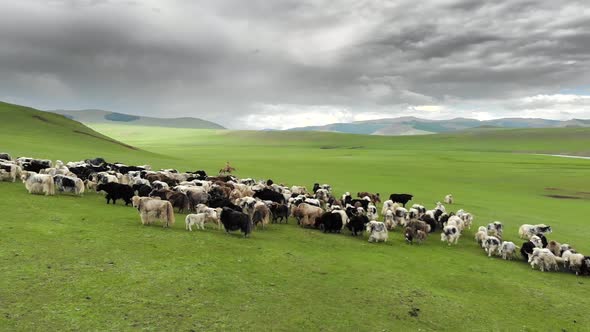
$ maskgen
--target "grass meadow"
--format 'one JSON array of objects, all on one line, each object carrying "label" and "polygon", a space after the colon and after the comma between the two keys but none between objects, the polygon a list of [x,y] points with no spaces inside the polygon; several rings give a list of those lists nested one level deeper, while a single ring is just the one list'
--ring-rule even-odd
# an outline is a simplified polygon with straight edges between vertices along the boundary
[{"label": "grass meadow", "polygon": [[312,186],[314,182],[331,183],[335,193],[365,191],[382,193],[405,192],[415,194],[414,202],[431,207],[450,192],[458,203],[446,208],[453,211],[463,208],[475,215],[474,227],[464,233],[456,247],[443,244],[438,233],[432,234],[423,245],[406,245],[399,231],[391,233],[389,243],[369,244],[366,237],[354,238],[346,231],[339,235],[299,228],[294,221],[255,231],[249,239],[223,233],[210,224],[205,231],[186,232],[183,214],[176,214],[176,224],[170,229],[141,226],[136,210],[130,207],[106,205],[103,196],[89,192],[81,198],[65,195],[50,197],[28,195],[22,183],[0,183],[0,329],[8,331],[83,330],[160,330],[393,331],[589,331],[590,279],[566,273],[542,273],[521,262],[488,258],[472,239],[477,227],[499,219],[505,224],[505,239],[521,244],[516,234],[520,223],[545,223],[554,227],[548,238],[569,243],[583,253],[590,253],[588,222],[590,211],[590,160],[541,156],[533,153],[557,153],[590,155],[590,129],[481,130],[456,134],[405,137],[382,137],[318,133],[224,131],[102,125],[78,128],[73,121],[8,104],[0,104],[0,124],[1,150],[20,155],[68,161],[100,156],[112,161],[188,170],[204,169],[213,174],[229,160],[240,177],[271,178],[278,183]]}]

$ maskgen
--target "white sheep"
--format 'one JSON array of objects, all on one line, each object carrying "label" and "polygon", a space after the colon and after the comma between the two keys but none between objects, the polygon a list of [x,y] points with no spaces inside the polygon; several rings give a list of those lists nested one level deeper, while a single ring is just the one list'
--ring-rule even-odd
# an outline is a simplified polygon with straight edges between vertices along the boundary
[{"label": "white sheep", "polygon": [[197,226],[197,229],[205,230],[204,224],[208,221],[217,221],[217,212],[213,209],[206,212],[194,214],[188,214],[185,219],[185,228],[190,231],[192,231],[192,226],[195,225]]},{"label": "white sheep", "polygon": [[394,212],[394,227],[398,225],[403,225],[401,226],[405,227],[407,222],[406,216],[407,217],[408,212],[405,208],[401,207],[397,207]]},{"label": "white sheep", "polygon": [[378,214],[377,209],[375,205],[371,203],[368,204],[367,212],[367,216],[369,219],[370,220],[377,220],[378,218]]},{"label": "white sheep", "polygon": [[462,232],[464,228],[464,221],[459,217],[455,215],[450,217],[449,218],[446,225],[449,225],[456,226],[459,231]]},{"label": "white sheep", "polygon": [[534,234],[531,238],[530,236],[530,242],[531,242],[538,248],[542,248],[543,246],[543,244],[541,238],[535,235]]},{"label": "white sheep", "polygon": [[501,239],[503,235],[503,226],[502,222],[498,221],[493,221],[495,222],[490,223],[487,225],[487,229],[488,235],[497,237]]},{"label": "white sheep", "polygon": [[411,208],[414,209],[418,210],[418,217],[421,217],[426,211],[425,207],[423,205],[417,204],[413,204]]},{"label": "white sheep", "polygon": [[570,270],[576,273],[576,275],[579,275],[585,257],[581,254],[577,253],[573,253],[567,257],[567,259],[564,258],[564,262],[568,265]]},{"label": "white sheep", "polygon": [[516,249],[520,248],[513,243],[514,242],[507,241],[503,241],[499,251],[501,256],[504,260],[511,260],[513,259],[516,252]]},{"label": "white sheep", "polygon": [[204,213],[209,214],[209,219],[204,222],[206,222],[211,220],[217,223],[218,227],[218,229],[221,229],[222,223],[221,225],[220,217],[222,209],[223,208],[211,208],[204,204],[196,204],[198,205],[195,207],[195,211],[198,215],[200,213]]},{"label": "white sheep", "polygon": [[[396,208],[400,206],[391,200],[388,200],[384,202],[383,205],[381,213],[383,215],[385,215],[387,210],[394,211],[395,211]],[[344,200],[343,201],[344,203]]]},{"label": "white sheep", "polygon": [[388,233],[387,228],[383,222],[379,222],[375,220],[371,221],[367,224],[366,229],[367,233],[369,233],[369,237],[368,241],[371,242],[386,242],[388,239]]},{"label": "white sheep", "polygon": [[410,208],[407,216],[409,221],[416,221],[420,217],[420,213],[418,209],[414,208]]},{"label": "white sheep", "polygon": [[490,256],[499,254],[500,244],[501,246],[501,241],[497,238],[493,236],[488,236],[485,241],[484,244],[484,248],[489,258]]},{"label": "white sheep", "polygon": [[396,225],[393,211],[389,210],[386,210],[386,212],[384,215],[384,223],[385,223],[387,228],[390,230],[394,229]]},{"label": "white sheep", "polygon": [[470,213],[465,213],[460,216],[460,217],[463,221],[464,225],[467,229],[470,229],[473,221],[474,219],[473,215]]},{"label": "white sheep", "polygon": [[520,226],[519,231],[519,236],[524,239],[528,239],[532,236],[540,233],[543,234],[547,233],[551,233],[552,231],[551,227],[544,224],[530,225],[532,224],[524,224]]},{"label": "white sheep", "polygon": [[547,249],[543,248],[534,248],[532,254],[529,254],[529,258],[528,262],[531,264],[531,268],[539,267],[542,272],[547,271],[551,271],[551,269],[558,270],[558,266],[557,261],[551,251]]},{"label": "white sheep", "polygon": [[569,261],[569,257],[574,254],[576,253],[570,250],[566,250],[561,253],[561,257],[564,261],[564,266],[567,267],[568,267]]},{"label": "white sheep", "polygon": [[483,247],[484,242],[488,236],[487,230],[486,227],[482,226],[481,225],[478,229],[478,231],[475,235],[474,238],[477,242],[479,244]]},{"label": "white sheep", "polygon": [[444,201],[447,204],[453,204],[454,202],[453,195],[451,194],[449,194],[445,196]]},{"label": "white sheep", "polygon": [[572,246],[571,248],[571,245],[565,243],[560,245],[560,257],[561,255],[562,257],[564,252],[569,250],[570,251],[575,252],[575,248],[574,250]]},{"label": "white sheep", "polygon": [[448,225],[443,228],[443,232],[441,234],[441,241],[443,242],[447,242],[449,246],[450,245],[453,244],[457,244],[461,233],[456,226],[452,225]]}]

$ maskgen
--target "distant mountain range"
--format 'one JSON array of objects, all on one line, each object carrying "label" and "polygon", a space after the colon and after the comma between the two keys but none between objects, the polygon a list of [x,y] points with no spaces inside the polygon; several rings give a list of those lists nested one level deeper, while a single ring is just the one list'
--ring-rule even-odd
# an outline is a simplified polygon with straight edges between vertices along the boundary
[{"label": "distant mountain range", "polygon": [[60,114],[79,122],[84,123],[105,123],[130,125],[167,127],[182,128],[209,129],[225,129],[224,127],[216,123],[198,118],[187,117],[177,118],[161,118],[141,116],[112,112],[101,110],[52,110],[48,112]]},{"label": "distant mountain range", "polygon": [[286,129],[292,131],[319,131],[374,135],[387,135],[391,136],[406,135],[416,135],[453,132],[471,129],[482,128],[547,128],[570,127],[590,127],[590,120],[574,119],[565,121],[541,119],[537,118],[506,118],[482,121],[474,119],[464,118],[458,118],[446,120],[430,120],[413,117],[401,117],[399,118],[391,118],[363,121],[359,121],[348,123],[337,123],[320,126],[311,126]]}]

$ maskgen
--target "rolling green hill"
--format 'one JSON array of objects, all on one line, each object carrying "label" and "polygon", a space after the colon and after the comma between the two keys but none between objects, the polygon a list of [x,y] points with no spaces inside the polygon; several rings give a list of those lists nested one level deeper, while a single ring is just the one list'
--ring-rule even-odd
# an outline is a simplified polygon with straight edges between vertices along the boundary
[{"label": "rolling green hill", "polygon": [[78,160],[86,158],[100,156],[112,160],[119,158],[124,158],[131,161],[145,160],[147,158],[161,158],[156,154],[143,151],[131,145],[113,139],[93,130],[78,122],[57,114],[50,113],[23,106],[0,102],[0,131],[3,143],[0,150],[10,153],[13,157],[20,156],[31,156],[39,158],[60,158],[64,160]]},{"label": "rolling green hill", "polygon": [[213,122],[197,118],[188,117],[174,118],[161,118],[142,116],[111,112],[100,110],[52,110],[51,112],[63,115],[67,117],[85,124],[94,123],[105,123],[131,125],[167,127],[178,128],[209,129],[224,129],[224,127]]},{"label": "rolling green hill", "polygon": [[590,120],[575,119],[564,121],[552,120],[533,118],[505,118],[482,121],[474,119],[463,118],[459,118],[444,120],[434,120],[422,119],[414,117],[402,117],[398,118],[390,118],[373,120],[359,121],[348,123],[338,123],[321,126],[300,127],[289,129],[291,131],[319,131],[374,135],[398,136],[403,135],[415,135],[441,133],[451,133],[465,130],[481,128],[554,128],[577,127],[590,127]]},{"label": "rolling green hill", "polygon": [[[430,208],[450,192],[457,201],[446,210],[464,209],[476,215],[473,228],[465,231],[456,247],[441,243],[438,231],[420,245],[406,245],[399,229],[390,233],[388,243],[369,244],[366,237],[353,238],[346,229],[340,235],[299,228],[294,220],[255,231],[249,239],[226,234],[210,224],[205,231],[186,232],[183,214],[177,213],[175,227],[141,226],[137,211],[130,207],[106,205],[101,195],[89,192],[81,198],[68,195],[49,197],[28,195],[21,184],[0,182],[0,312],[0,329],[25,331],[45,329],[66,330],[232,330],[417,331],[585,331],[590,324],[588,278],[566,273],[532,271],[527,263],[488,258],[472,238],[478,227],[499,219],[505,224],[504,240],[523,243],[516,235],[520,223],[544,223],[554,226],[548,239],[570,244],[584,254],[590,253],[586,216],[590,213],[590,161],[537,155],[530,153],[560,153],[590,155],[590,128],[530,129],[490,129],[413,137],[388,137],[312,132],[267,132],[181,129],[103,124],[91,125],[95,131],[57,115],[39,121],[35,110],[2,103],[1,149],[16,154],[67,160],[98,156],[122,162],[214,172],[230,160],[238,175],[273,180],[278,183],[312,186],[314,182],[330,183],[336,193],[364,191],[379,192],[384,196],[394,192],[413,193],[414,201]],[[95,135],[72,134],[74,127]],[[134,146],[136,150],[120,145],[118,141]]]}]

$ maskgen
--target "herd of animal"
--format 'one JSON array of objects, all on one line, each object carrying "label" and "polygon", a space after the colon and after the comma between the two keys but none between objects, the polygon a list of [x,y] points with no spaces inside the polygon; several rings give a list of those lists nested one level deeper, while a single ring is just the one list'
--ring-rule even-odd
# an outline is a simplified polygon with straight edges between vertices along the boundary
[{"label": "herd of animal", "polygon": [[[391,194],[383,204],[380,215],[376,205],[382,201],[378,193],[358,192],[354,198],[348,191],[340,197],[333,196],[331,185],[315,183],[310,193],[305,186],[286,186],[275,183],[271,180],[257,181],[249,178],[239,179],[231,175],[208,176],[204,170],[180,172],[174,169],[153,171],[149,165],[131,166],[120,163],[108,163],[102,157],[67,163],[24,157],[13,159],[6,153],[0,153],[0,181],[22,181],[30,194],[54,195],[58,193],[69,193],[80,195],[89,190],[104,193],[107,204],[121,200],[137,209],[143,226],[158,222],[167,228],[175,223],[174,209],[181,213],[189,212],[185,219],[185,227],[189,232],[194,228],[203,230],[205,223],[216,223],[219,229],[224,228],[226,232],[241,231],[246,237],[259,226],[263,228],[272,223],[287,223],[289,217],[294,217],[300,227],[317,228],[325,233],[340,233],[347,228],[354,237],[367,232],[369,242],[387,242],[390,232],[399,229],[408,243],[423,243],[430,234],[440,230],[441,241],[456,246],[464,230],[471,228],[475,216],[466,211],[447,212],[444,203],[438,202],[434,208],[428,209],[417,203],[406,209],[406,205],[414,197],[410,194]],[[498,256],[509,261],[519,255],[533,267],[542,271],[569,270],[579,275],[590,275],[590,257],[579,253],[569,245],[547,240],[545,234],[552,233],[552,227],[544,225],[521,225],[518,236],[526,240],[519,248],[515,243],[502,240],[504,228],[502,222],[496,221],[479,228],[475,235],[475,239],[489,257]],[[443,200],[447,206],[454,204],[454,197],[449,193]]]}]

